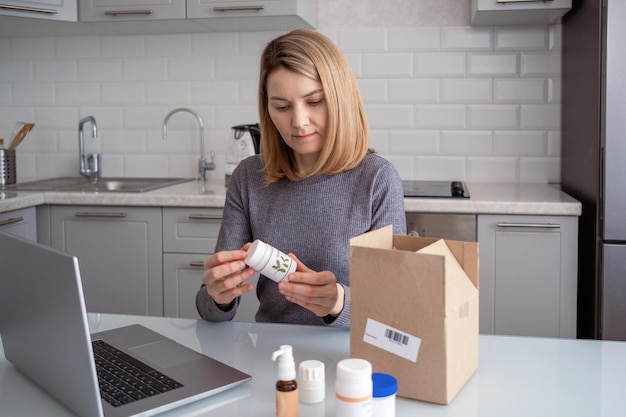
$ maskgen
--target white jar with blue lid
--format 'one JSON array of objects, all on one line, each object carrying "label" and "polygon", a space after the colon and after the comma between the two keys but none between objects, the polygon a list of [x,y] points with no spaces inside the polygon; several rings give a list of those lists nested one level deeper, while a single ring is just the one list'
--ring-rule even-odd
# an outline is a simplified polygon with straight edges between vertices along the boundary
[{"label": "white jar with blue lid", "polygon": [[398,384],[396,378],[391,375],[380,373],[372,373],[373,391],[373,398],[372,405],[373,410],[372,417],[395,417],[395,410],[396,394],[398,390]]}]

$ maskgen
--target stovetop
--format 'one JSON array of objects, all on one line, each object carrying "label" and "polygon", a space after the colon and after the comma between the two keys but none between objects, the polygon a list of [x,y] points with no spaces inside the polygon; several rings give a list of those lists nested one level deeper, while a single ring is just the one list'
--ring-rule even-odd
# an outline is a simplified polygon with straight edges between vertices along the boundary
[{"label": "stovetop", "polygon": [[461,181],[426,181],[418,180],[416,181],[402,181],[403,185],[404,195],[406,197],[443,198],[471,198],[467,187],[465,183]]}]

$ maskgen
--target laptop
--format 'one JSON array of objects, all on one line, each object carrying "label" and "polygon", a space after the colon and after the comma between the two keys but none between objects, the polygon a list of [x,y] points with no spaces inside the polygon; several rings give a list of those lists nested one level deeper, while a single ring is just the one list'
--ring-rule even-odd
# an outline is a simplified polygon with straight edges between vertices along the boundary
[{"label": "laptop", "polygon": [[[0,232],[0,333],[6,358],[24,374],[80,417],[112,417],[157,414],[211,396],[249,381],[251,376],[221,362],[203,355],[141,325],[133,325],[90,335],[78,261],[76,257],[20,237]],[[122,394],[113,391],[111,387],[123,390]],[[126,384],[118,382],[116,378],[122,379]],[[141,379],[136,383],[131,377]],[[122,371],[113,367],[122,366]]]}]

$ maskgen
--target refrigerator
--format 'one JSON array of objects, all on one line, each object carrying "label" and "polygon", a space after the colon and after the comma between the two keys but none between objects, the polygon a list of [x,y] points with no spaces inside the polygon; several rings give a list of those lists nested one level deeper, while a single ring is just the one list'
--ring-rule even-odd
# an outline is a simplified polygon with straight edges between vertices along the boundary
[{"label": "refrigerator", "polygon": [[582,202],[582,211],[579,226],[577,337],[626,341],[626,47],[626,0],[574,0],[571,11],[562,18],[562,104],[561,171],[561,186],[564,191]]}]

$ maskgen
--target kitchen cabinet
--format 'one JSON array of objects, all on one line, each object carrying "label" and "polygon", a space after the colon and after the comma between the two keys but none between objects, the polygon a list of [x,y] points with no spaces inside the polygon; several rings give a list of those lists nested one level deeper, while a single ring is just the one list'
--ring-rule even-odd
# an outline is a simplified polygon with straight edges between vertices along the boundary
[{"label": "kitchen cabinet", "polygon": [[196,294],[200,288],[203,269],[203,261],[209,254],[193,254],[163,253],[163,260],[164,311],[164,316],[169,317],[191,318],[198,319],[199,317],[195,303]]},{"label": "kitchen cabinet", "polygon": [[480,333],[505,335],[576,338],[577,270],[577,250],[578,218],[574,216],[496,215],[482,215],[478,216],[477,234],[480,250]]},{"label": "kitchen cabinet", "polygon": [[0,231],[13,234],[32,240],[37,241],[36,208],[31,207],[0,213]]},{"label": "kitchen cabinet", "polygon": [[161,316],[163,312],[161,209],[156,207],[78,206],[51,206],[49,210],[50,230],[50,243],[52,247],[77,256],[79,260],[87,309],[95,312]]},{"label": "kitchen cabinet", "polygon": [[548,1],[542,0],[471,0],[471,24],[476,26],[511,25],[543,25],[556,23],[566,13],[572,8],[572,0],[552,0]]},{"label": "kitchen cabinet", "polygon": [[[317,23],[317,0],[261,0],[257,2],[232,0],[163,0],[55,0],[35,2],[13,1],[0,1],[0,36],[17,36],[136,35],[182,33],[229,32],[236,31],[242,32],[272,30],[291,30],[299,28],[314,28]],[[23,8],[24,4],[33,5],[43,10],[27,12],[15,10],[16,5]],[[13,17],[37,17],[41,19],[67,20],[71,22],[45,22]],[[51,3],[59,7],[43,7]]]},{"label": "kitchen cabinet", "polygon": [[214,31],[238,31],[290,29],[296,27],[311,27],[315,24],[317,11],[315,0],[264,0],[255,2],[245,1],[187,0],[173,0],[166,2],[162,2],[155,0],[80,0],[80,22],[96,22],[166,20],[189,19],[189,28],[193,22],[202,24],[193,28],[204,27]]},{"label": "kitchen cabinet", "polygon": [[202,282],[202,275],[204,268],[204,260],[214,251],[222,217],[222,209],[192,208],[163,208],[163,277],[164,299],[164,315],[172,317],[199,318],[195,305],[195,296]]},{"label": "kitchen cabinet", "polygon": [[104,22],[138,20],[165,20],[186,19],[186,0],[171,0],[167,1],[147,0],[80,0],[80,22]]},{"label": "kitchen cabinet", "polygon": [[[164,315],[172,317],[199,318],[195,304],[196,294],[201,285],[204,268],[204,260],[214,251],[221,224],[222,209],[212,208],[172,208],[164,207],[163,212],[163,277],[164,299]],[[258,306],[257,295],[253,292],[243,295],[235,320],[252,322]],[[256,286],[256,276],[251,282]]]},{"label": "kitchen cabinet", "polygon": [[53,20],[76,22],[78,13],[77,0],[30,0],[26,1],[16,0],[0,0],[0,14],[9,16]]},{"label": "kitchen cabinet", "polygon": [[316,0],[270,0],[252,1],[198,0],[187,0],[187,19],[199,19],[213,30],[218,31],[282,30],[289,30],[297,27],[304,28],[314,28],[317,23],[317,11]]}]

